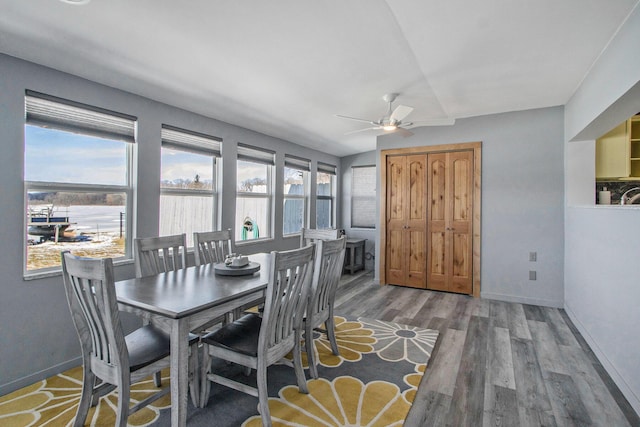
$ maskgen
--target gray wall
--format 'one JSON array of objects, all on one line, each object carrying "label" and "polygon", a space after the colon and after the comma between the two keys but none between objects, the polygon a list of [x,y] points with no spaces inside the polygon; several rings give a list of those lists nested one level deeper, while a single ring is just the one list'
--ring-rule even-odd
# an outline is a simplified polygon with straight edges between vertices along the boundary
[{"label": "gray wall", "polygon": [[[137,163],[135,180],[136,196],[134,231],[136,236],[157,236],[160,187],[160,125],[165,123],[223,138],[223,179],[221,223],[222,228],[234,228],[236,170],[235,166],[236,142],[242,142],[276,150],[276,161],[282,170],[285,152],[312,159],[312,171],[319,161],[337,165],[340,177],[340,162],[337,157],[305,148],[299,145],[260,134],[82,79],[0,54],[0,133],[2,154],[0,158],[0,238],[5,248],[0,261],[0,395],[79,364],[79,344],[68,310],[60,275],[25,281],[22,272],[24,239],[23,153],[24,109],[25,88],[136,116],[138,120]],[[299,244],[299,237],[281,238],[281,227],[276,227],[273,240],[241,247],[237,250],[247,254],[278,249],[291,249]],[[275,223],[281,223],[283,178],[281,173],[276,176]],[[116,279],[134,277],[133,263],[129,262],[116,266]],[[129,315],[125,327],[131,327],[137,320]],[[315,193],[315,174],[312,174],[311,192]],[[339,198],[337,215],[339,227],[341,215]],[[311,215],[310,227],[315,227],[315,215]],[[312,201],[309,212],[315,212],[315,205]]]},{"label": "gray wall", "polygon": [[375,270],[375,250],[378,233],[377,229],[351,228],[351,211],[352,177],[351,168],[358,166],[377,166],[379,160],[376,150],[364,153],[341,158],[342,176],[342,184],[341,203],[343,215],[342,220],[343,227],[348,238],[367,239],[365,243],[365,270]]},{"label": "gray wall", "polygon": [[640,207],[595,206],[593,200],[594,178],[594,140],[620,122],[640,111],[640,57],[637,53],[640,36],[640,8],[637,7],[594,65],[573,97],[567,104],[565,122],[567,163],[565,168],[567,188],[565,243],[565,307],[568,314],[587,341],[607,371],[636,411],[640,414],[640,364],[637,359],[640,352],[640,336],[637,325],[640,324],[638,259],[640,255]]},{"label": "gray wall", "polygon": [[[349,224],[349,166],[377,163],[380,150],[407,147],[482,141],[481,297],[549,306],[563,307],[563,207],[564,193],[563,170],[563,108],[550,108],[486,116],[460,120],[452,127],[425,127],[411,130],[416,134],[409,138],[390,136],[379,138],[377,151],[343,159],[344,207],[343,225]],[[376,260],[380,253],[378,233],[358,231],[359,235],[376,240]],[[537,281],[529,281],[529,270],[537,270]],[[529,263],[529,252],[537,252],[537,262]],[[379,277],[378,266],[376,261],[376,277]],[[357,232],[347,228],[348,234]]]}]

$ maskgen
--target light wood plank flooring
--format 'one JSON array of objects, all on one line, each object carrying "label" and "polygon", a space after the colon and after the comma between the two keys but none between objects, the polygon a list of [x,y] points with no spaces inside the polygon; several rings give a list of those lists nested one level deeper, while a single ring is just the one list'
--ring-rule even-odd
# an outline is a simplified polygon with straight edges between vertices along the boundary
[{"label": "light wood plank flooring", "polygon": [[343,277],[336,298],[335,314],[367,317],[440,330],[440,336],[406,422],[404,426],[640,426],[640,419],[603,368],[564,310],[473,298],[467,296],[392,286],[381,286],[373,281],[372,273]]}]

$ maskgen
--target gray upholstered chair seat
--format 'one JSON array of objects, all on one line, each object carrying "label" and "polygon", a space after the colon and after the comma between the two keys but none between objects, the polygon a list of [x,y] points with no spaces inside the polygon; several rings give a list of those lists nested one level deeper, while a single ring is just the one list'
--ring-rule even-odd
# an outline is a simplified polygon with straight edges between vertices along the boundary
[{"label": "gray upholstered chair seat", "polygon": [[[138,370],[163,358],[170,355],[170,339],[169,335],[151,324],[149,324],[140,328],[125,336],[125,340],[129,355],[130,371]],[[189,345],[193,345],[199,340],[199,336],[194,334],[189,334]]]},{"label": "gray upholstered chair seat", "polygon": [[159,360],[170,355],[170,337],[164,332],[152,325],[146,325],[125,336],[125,340],[129,356],[130,370],[138,370]]},{"label": "gray upholstered chair seat", "polygon": [[258,340],[263,317],[256,313],[249,313],[237,320],[228,324],[213,332],[202,337],[202,342],[214,346],[225,348],[229,350],[239,352],[250,356],[257,357],[258,349]]}]

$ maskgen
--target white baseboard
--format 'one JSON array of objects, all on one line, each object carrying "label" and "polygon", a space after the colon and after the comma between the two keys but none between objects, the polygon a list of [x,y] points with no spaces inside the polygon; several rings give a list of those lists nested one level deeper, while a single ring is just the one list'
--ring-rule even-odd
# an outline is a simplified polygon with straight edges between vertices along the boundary
[{"label": "white baseboard", "polygon": [[567,305],[565,305],[565,311],[571,320],[589,345],[604,368],[633,408],[636,413],[640,415],[640,399],[627,383],[622,375],[617,370],[612,362],[607,357],[605,352],[600,347],[585,327],[580,321],[572,309]]},{"label": "white baseboard", "polygon": [[82,358],[79,357],[74,359],[64,362],[46,369],[15,380],[5,384],[0,385],[0,396],[2,396],[50,377],[82,364]]},{"label": "white baseboard", "polygon": [[561,300],[549,300],[545,299],[524,297],[511,295],[494,293],[486,292],[481,292],[481,298],[486,299],[490,299],[511,302],[533,305],[557,308],[563,308],[565,302]]}]

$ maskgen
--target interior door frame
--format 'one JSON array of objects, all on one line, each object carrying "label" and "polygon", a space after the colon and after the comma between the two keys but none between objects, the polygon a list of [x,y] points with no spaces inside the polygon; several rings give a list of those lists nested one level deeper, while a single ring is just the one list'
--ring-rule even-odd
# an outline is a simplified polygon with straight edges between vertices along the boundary
[{"label": "interior door frame", "polygon": [[386,234],[387,166],[387,158],[393,156],[447,152],[467,150],[473,150],[473,174],[474,182],[473,199],[472,242],[472,295],[479,298],[481,286],[480,276],[481,256],[481,161],[482,142],[469,142],[463,143],[424,146],[382,150],[380,152],[380,197],[379,201],[380,223],[379,277],[381,286],[386,284]]}]

